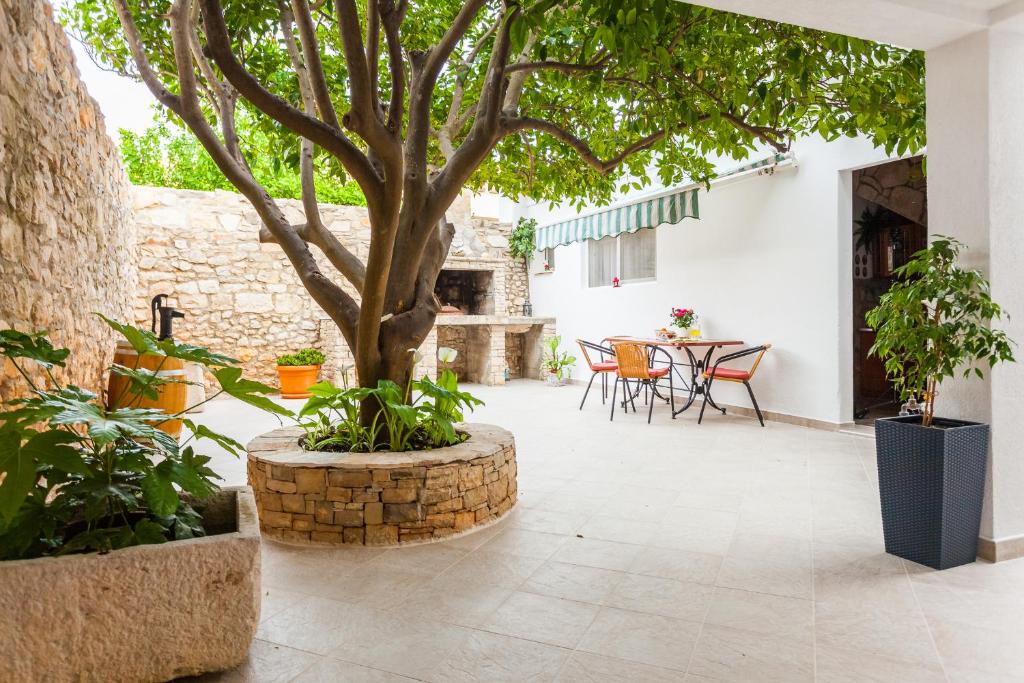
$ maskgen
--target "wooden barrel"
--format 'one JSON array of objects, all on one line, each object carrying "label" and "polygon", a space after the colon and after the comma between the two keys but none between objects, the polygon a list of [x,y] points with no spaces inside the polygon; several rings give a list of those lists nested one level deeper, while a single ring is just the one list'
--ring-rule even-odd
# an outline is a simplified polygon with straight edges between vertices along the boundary
[{"label": "wooden barrel", "polygon": [[[176,382],[157,386],[158,396],[155,400],[139,395],[132,390],[130,380],[114,373],[110,373],[107,395],[107,409],[123,407],[160,409],[170,415],[181,413],[186,407],[187,388],[184,364],[180,359],[147,353],[140,355],[126,342],[118,342],[113,362],[129,368],[156,371],[156,376]],[[182,421],[178,419],[163,421],[157,427],[176,438],[180,437],[182,429]]]}]

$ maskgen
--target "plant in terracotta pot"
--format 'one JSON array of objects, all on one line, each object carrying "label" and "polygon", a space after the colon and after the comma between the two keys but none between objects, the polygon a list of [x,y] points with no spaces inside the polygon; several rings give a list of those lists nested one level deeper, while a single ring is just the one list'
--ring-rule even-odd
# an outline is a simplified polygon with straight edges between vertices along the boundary
[{"label": "plant in terracotta pot", "polygon": [[875,425],[879,484],[887,552],[936,568],[943,569],[975,561],[980,523],[989,440],[989,425],[935,416],[935,408],[942,381],[956,376],[983,378],[985,369],[1014,359],[1011,340],[1002,331],[991,326],[1003,316],[1000,306],[991,299],[988,283],[979,271],[962,267],[959,258],[963,245],[955,239],[940,236],[927,248],[915,254],[909,262],[895,271],[897,280],[865,319],[878,334],[870,352],[883,360],[888,375],[905,401],[920,408],[920,413],[878,420]]},{"label": "plant in terracotta pot", "polygon": [[308,398],[312,395],[309,390],[312,385],[317,383],[319,372],[321,367],[325,361],[325,356],[321,351],[311,348],[307,348],[294,353],[281,356],[276,360],[280,383],[281,397],[290,399],[299,398]]},{"label": "plant in terracotta pot", "polygon": [[547,339],[544,343],[544,350],[542,360],[542,366],[546,373],[546,380],[551,384],[559,386],[565,384],[571,375],[572,368],[578,360],[567,352],[560,351],[561,337],[557,335]]},{"label": "plant in terracotta pot", "polygon": [[[198,444],[209,440],[236,456],[245,450],[238,442],[184,417],[186,409],[174,414],[138,404],[156,397],[162,385],[186,380],[143,367],[114,364],[109,371],[124,381],[120,406],[109,409],[96,393],[58,381],[55,368],[64,367],[70,351],[52,346],[45,332],[28,333],[0,329],[0,355],[25,379],[25,397],[7,402],[0,413],[0,609],[7,616],[0,627],[0,642],[13,644],[8,657],[0,658],[0,680],[79,679],[155,680],[231,667],[244,660],[258,620],[259,535],[252,518],[256,507],[249,489],[221,490]],[[242,378],[236,360],[108,320],[136,352],[198,363],[210,369],[224,393],[261,408],[287,413],[263,395],[274,389]],[[189,435],[181,442],[160,428],[171,419],[181,419]],[[89,641],[90,647],[69,658],[62,652],[68,643]],[[177,607],[174,620],[157,613],[171,603]],[[211,612],[216,613],[217,633],[210,633]],[[190,643],[186,649],[166,643]]]}]

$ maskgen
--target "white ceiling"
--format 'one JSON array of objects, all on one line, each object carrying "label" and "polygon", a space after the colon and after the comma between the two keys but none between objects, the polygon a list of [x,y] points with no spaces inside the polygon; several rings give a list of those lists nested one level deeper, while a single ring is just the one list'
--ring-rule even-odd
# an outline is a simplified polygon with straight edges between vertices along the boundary
[{"label": "white ceiling", "polygon": [[990,26],[995,26],[1024,31],[1024,0],[850,0],[686,0],[693,3],[748,15],[771,19],[918,49],[930,49]]}]

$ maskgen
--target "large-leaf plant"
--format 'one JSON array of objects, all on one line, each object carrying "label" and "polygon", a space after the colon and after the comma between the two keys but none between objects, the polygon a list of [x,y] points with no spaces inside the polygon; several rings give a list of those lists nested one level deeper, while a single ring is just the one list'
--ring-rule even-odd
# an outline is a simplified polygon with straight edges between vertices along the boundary
[{"label": "large-leaf plant", "polygon": [[[115,365],[111,371],[127,379],[128,389],[118,402],[121,406],[108,409],[95,393],[58,382],[52,368],[65,365],[69,350],[53,347],[45,332],[28,333],[0,329],[0,352],[24,378],[29,392],[25,398],[9,401],[0,416],[0,559],[19,559],[86,551],[106,551],[136,545],[203,536],[202,518],[196,508],[217,489],[217,475],[208,466],[211,457],[198,453],[194,444],[201,439],[211,440],[236,456],[245,450],[239,442],[186,419],[182,420],[189,433],[181,442],[158,428],[164,421],[183,418],[185,410],[172,416],[158,409],[138,407],[144,398],[155,398],[161,385],[175,380],[143,368]],[[103,318],[139,352],[198,363],[210,369],[221,386],[207,401],[223,393],[282,416],[291,413],[264,396],[275,389],[243,378],[235,360],[192,345],[157,339],[152,333]],[[40,369],[45,381],[35,381],[32,365]]]},{"label": "large-leaf plant", "polygon": [[909,262],[894,271],[897,279],[887,293],[883,295],[878,306],[867,313],[866,321],[877,333],[876,340],[869,352],[883,360],[887,374],[904,399],[922,399],[922,425],[933,425],[935,400],[939,384],[945,379],[959,375],[984,377],[983,366],[992,367],[999,362],[1014,360],[1012,342],[1004,332],[990,325],[1004,316],[1001,307],[991,299],[989,283],[978,270],[963,267],[959,260],[963,244],[953,238],[938,236],[929,247],[916,253]]}]

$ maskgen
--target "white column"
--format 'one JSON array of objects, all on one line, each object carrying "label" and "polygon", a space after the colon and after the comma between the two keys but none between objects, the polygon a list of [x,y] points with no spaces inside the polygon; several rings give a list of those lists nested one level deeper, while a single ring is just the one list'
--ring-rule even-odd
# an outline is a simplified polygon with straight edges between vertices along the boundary
[{"label": "white column", "polygon": [[[927,65],[929,226],[932,233],[955,236],[968,245],[967,262],[985,271],[991,280],[993,297],[1013,317],[1002,325],[1021,346],[1016,351],[1022,362],[997,367],[989,379],[943,383],[936,408],[940,414],[992,423],[992,443],[985,511],[982,522],[981,538],[996,542],[996,556],[1024,555],[1024,420],[1021,416],[1024,409],[1024,36],[1007,30],[987,29],[927,52]],[[983,551],[993,544],[983,543]]]}]

